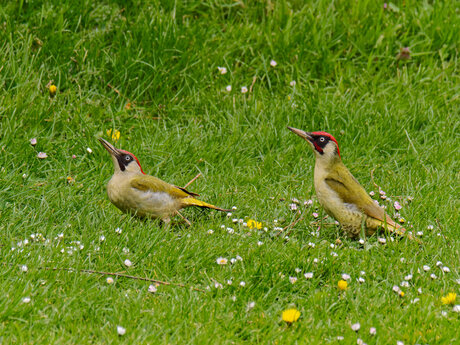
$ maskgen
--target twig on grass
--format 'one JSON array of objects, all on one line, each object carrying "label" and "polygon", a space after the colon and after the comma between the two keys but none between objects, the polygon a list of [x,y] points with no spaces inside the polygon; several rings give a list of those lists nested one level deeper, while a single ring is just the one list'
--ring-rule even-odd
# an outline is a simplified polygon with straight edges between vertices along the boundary
[{"label": "twig on grass", "polygon": [[250,87],[249,91],[251,94],[255,83],[257,79],[257,76],[254,76],[253,79],[252,83]]},{"label": "twig on grass", "polygon": [[161,285],[165,285],[181,287],[189,288],[196,291],[205,292],[204,290],[189,286],[179,283],[173,283],[154,279],[145,277],[134,276],[122,273],[111,272],[99,271],[87,269],[60,268],[56,267],[39,267],[39,269],[49,270],[54,271],[59,271],[78,272],[92,274],[107,275],[126,278],[131,279],[152,282]]},{"label": "twig on grass", "polygon": [[183,187],[185,189],[197,179],[203,174],[201,172],[199,173],[191,180]]},{"label": "twig on grass", "polygon": [[370,173],[371,177],[371,180],[375,187],[376,187],[379,189],[379,193],[382,190],[380,186],[375,183],[374,177],[373,175],[376,168],[375,166],[371,171]]}]

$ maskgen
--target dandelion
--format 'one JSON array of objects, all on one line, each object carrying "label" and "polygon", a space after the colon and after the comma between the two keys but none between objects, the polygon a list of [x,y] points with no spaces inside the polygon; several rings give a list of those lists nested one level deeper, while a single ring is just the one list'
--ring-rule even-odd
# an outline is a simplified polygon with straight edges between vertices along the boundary
[{"label": "dandelion", "polygon": [[288,309],[282,312],[282,320],[288,323],[288,324],[292,324],[292,323],[297,321],[299,318],[301,314],[297,309],[293,308],[289,309]]},{"label": "dandelion", "polygon": [[290,86],[294,87],[295,85],[296,87],[296,82],[297,81],[293,80],[290,82]]},{"label": "dandelion", "polygon": [[153,293],[157,292],[157,287],[154,285],[149,285],[148,290],[149,293]]},{"label": "dandelion", "polygon": [[243,94],[248,92],[248,90],[246,86],[243,86],[241,89],[241,93],[243,93]]},{"label": "dandelion", "polygon": [[217,258],[216,262],[218,263],[216,264],[222,265],[226,265],[228,261],[227,259],[223,257],[218,257],[220,258]]},{"label": "dandelion", "polygon": [[454,305],[456,300],[456,293],[450,292],[452,293],[449,293],[445,296],[441,298],[441,302],[446,305]]},{"label": "dandelion", "polygon": [[113,141],[118,141],[120,137],[121,134],[120,131],[119,131],[115,129],[112,131],[112,129],[108,129],[107,131],[106,129],[106,133],[109,138],[111,137]]},{"label": "dandelion", "polygon": [[223,75],[227,73],[227,68],[225,67],[217,67],[219,72],[219,73]]},{"label": "dandelion", "polygon": [[76,181],[75,180],[73,177],[69,176],[66,178],[68,184],[72,184]]},{"label": "dandelion", "polygon": [[406,220],[405,219],[401,217],[401,218],[398,219],[399,223],[404,224]]},{"label": "dandelion", "polygon": [[314,272],[308,272],[304,274],[304,277],[307,279],[312,279],[314,274],[312,273]]},{"label": "dandelion", "polygon": [[277,66],[277,62],[276,61],[272,59],[270,62],[270,64],[272,67],[276,67]]},{"label": "dandelion", "polygon": [[262,223],[254,220],[253,219],[249,219],[247,222],[247,226],[251,229],[261,229],[262,227]]},{"label": "dandelion", "polygon": [[351,278],[350,275],[344,273],[343,275],[342,273],[342,279],[345,280],[345,281],[350,279]]},{"label": "dandelion", "polygon": [[132,266],[132,262],[128,259],[127,258],[124,262],[125,266],[130,267]]},{"label": "dandelion", "polygon": [[289,280],[289,281],[291,284],[295,284],[298,278],[296,277],[291,277],[290,275]]},{"label": "dandelion", "polygon": [[22,298],[22,303],[23,303],[27,304],[31,302],[31,298],[29,297],[26,297]]},{"label": "dandelion", "polygon": [[53,84],[52,83],[49,87],[49,93],[50,97],[54,97],[55,96],[57,91],[57,87]]},{"label": "dandelion", "polygon": [[232,91],[232,87],[233,86],[230,85],[226,86],[226,90],[227,92],[231,92]]},{"label": "dandelion", "polygon": [[112,277],[108,277],[106,280],[107,284],[113,284],[114,283],[114,279]]},{"label": "dandelion", "polygon": [[355,323],[351,325],[351,329],[356,332],[359,331],[360,327],[360,323],[358,322],[359,323]]},{"label": "dandelion", "polygon": [[37,155],[38,158],[41,159],[46,159],[48,157],[46,153],[43,152],[39,152]]},{"label": "dandelion", "polygon": [[121,326],[117,326],[117,331],[118,335],[122,336],[123,335],[126,333],[126,329],[125,328]]},{"label": "dandelion", "polygon": [[348,285],[347,281],[343,280],[339,280],[338,283],[337,287],[338,285],[339,290],[343,291],[347,290],[348,286]]},{"label": "dandelion", "polygon": [[31,140],[30,138],[30,143],[33,147],[34,146],[37,144],[37,139],[36,138],[32,138]]}]

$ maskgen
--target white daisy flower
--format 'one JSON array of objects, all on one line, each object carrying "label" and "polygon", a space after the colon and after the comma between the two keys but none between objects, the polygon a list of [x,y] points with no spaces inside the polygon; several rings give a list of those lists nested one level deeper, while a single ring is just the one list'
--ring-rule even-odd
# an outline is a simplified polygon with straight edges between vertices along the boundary
[{"label": "white daisy flower", "polygon": [[300,273],[302,270],[299,268],[295,268],[295,271],[296,273]]},{"label": "white daisy flower", "polygon": [[33,147],[34,146],[37,144],[37,139],[36,138],[32,138],[31,140],[30,138],[30,143]]},{"label": "white daisy flower", "polygon": [[106,239],[104,235],[101,235],[99,239],[100,242],[104,242],[105,240]]},{"label": "white daisy flower", "polygon": [[236,258],[238,261],[243,261],[243,258],[241,256],[237,255]]},{"label": "white daisy flower", "polygon": [[230,262],[232,263],[230,264],[234,264],[238,261],[237,260],[236,258],[231,258]]},{"label": "white daisy flower", "polygon": [[216,281],[214,285],[216,289],[223,289],[223,285],[217,282]]},{"label": "white daisy flower", "polygon": [[312,273],[314,272],[308,272],[304,274],[304,277],[307,279],[312,279],[314,274]]},{"label": "white daisy flower", "polygon": [[118,335],[122,336],[123,335],[126,333],[126,329],[125,328],[121,326],[117,326],[117,331]]},{"label": "white daisy flower", "polygon": [[91,154],[93,152],[91,148],[87,147],[87,149],[86,149],[89,154]]},{"label": "white daisy flower", "polygon": [[248,91],[247,87],[245,86],[244,85],[241,89],[241,93],[247,93]]},{"label": "white daisy flower", "polygon": [[386,244],[386,239],[384,238],[378,238],[378,242],[382,244]]},{"label": "white daisy flower", "polygon": [[277,62],[276,61],[272,59],[270,62],[270,64],[272,67],[276,67],[277,66]]},{"label": "white daisy flower", "polygon": [[406,275],[404,278],[404,280],[408,281],[412,279],[413,278],[412,274],[408,274],[410,275]]},{"label": "white daisy flower", "polygon": [[308,245],[309,247],[314,248],[316,246],[315,243],[309,242]]},{"label": "white daisy flower", "polygon": [[376,335],[377,332],[375,327],[371,327],[369,331],[370,335]]},{"label": "white daisy flower", "polygon": [[124,262],[125,266],[130,267],[132,266],[132,262],[128,259],[127,258]]},{"label": "white daisy flower", "polygon": [[242,281],[238,284],[242,287],[245,287],[246,283],[243,281]]},{"label": "white daisy flower", "polygon": [[31,298],[29,297],[26,297],[22,298],[22,303],[23,303],[27,304],[31,302]]},{"label": "white daisy flower", "polygon": [[113,284],[114,283],[114,279],[112,277],[108,277],[106,280],[107,284]]},{"label": "white daisy flower", "polygon": [[443,266],[442,269],[443,272],[448,273],[450,272],[450,270],[447,266]]},{"label": "white daisy flower", "polygon": [[257,244],[258,246],[262,246],[263,244],[263,242],[262,241],[258,241]]},{"label": "white daisy flower", "polygon": [[430,278],[434,280],[435,279],[437,279],[437,277],[434,273],[430,275]]},{"label": "white daisy flower", "polygon": [[454,312],[460,313],[460,305],[454,305],[452,309],[453,313]]},{"label": "white daisy flower", "polygon": [[437,267],[441,266],[444,264],[440,261],[437,261],[436,264]]},{"label": "white daisy flower", "polygon": [[359,323],[355,323],[351,325],[351,329],[356,332],[359,331],[360,327],[360,323],[358,322]]},{"label": "white daisy flower", "polygon": [[227,285],[232,285],[233,283],[233,281],[231,280],[227,280]]},{"label": "white daisy flower", "polygon": [[226,89],[227,92],[231,92],[232,90],[232,86],[231,85],[227,85],[225,89]]},{"label": "white daisy flower", "polygon": [[419,302],[421,300],[418,298],[413,298],[415,299],[411,300],[411,303],[414,304]]},{"label": "white daisy flower", "polygon": [[211,229],[210,228],[207,232],[207,234],[212,234],[215,232]]},{"label": "white daisy flower", "polygon": [[362,245],[364,245],[365,242],[364,239],[359,239],[359,241],[358,242]]},{"label": "white daisy flower", "polygon": [[249,302],[247,306],[247,310],[251,310],[252,309],[255,307],[255,302]]},{"label": "white daisy flower", "polygon": [[149,293],[153,293],[157,292],[157,287],[154,285],[149,285],[148,290]]},{"label": "white daisy flower", "polygon": [[290,83],[290,86],[294,87],[296,85],[296,81],[294,80],[293,79]]},{"label": "white daisy flower", "polygon": [[117,228],[116,227],[115,232],[120,235],[122,233],[122,229],[121,228]]},{"label": "white daisy flower", "polygon": [[403,287],[409,287],[409,283],[406,281],[402,281],[404,282],[401,282],[400,286]]},{"label": "white daisy flower", "polygon": [[217,67],[219,72],[219,73],[223,75],[227,73],[227,71],[226,67]]},{"label": "white daisy flower", "polygon": [[362,277],[359,277],[358,280],[359,283],[364,283],[365,281],[366,280]]},{"label": "white daisy flower", "polygon": [[43,152],[39,152],[37,155],[38,158],[41,159],[46,159],[48,157],[46,153]]},{"label": "white daisy flower", "polygon": [[295,284],[298,278],[296,277],[291,277],[290,275],[289,280],[289,281],[291,284]]},{"label": "white daisy flower", "polygon": [[221,265],[225,265],[229,262],[228,261],[226,258],[222,257],[218,257],[216,261],[217,263],[217,264]]},{"label": "white daisy flower", "polygon": [[427,265],[424,265],[423,268],[424,271],[429,271],[430,269],[431,268]]},{"label": "white daisy flower", "polygon": [[427,228],[429,230],[433,230],[434,228],[434,226],[432,225],[428,225]]},{"label": "white daisy flower", "polygon": [[349,280],[351,278],[350,275],[344,273],[344,274],[341,275],[342,279],[345,280]]},{"label": "white daisy flower", "polygon": [[24,273],[28,271],[28,267],[26,265],[22,265],[20,268],[23,273],[24,271]]}]

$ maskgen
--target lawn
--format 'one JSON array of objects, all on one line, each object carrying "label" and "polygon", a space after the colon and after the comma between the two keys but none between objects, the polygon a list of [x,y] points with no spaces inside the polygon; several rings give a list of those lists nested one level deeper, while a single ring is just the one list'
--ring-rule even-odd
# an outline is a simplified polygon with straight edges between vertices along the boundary
[{"label": "lawn", "polygon": [[[0,344],[160,343],[165,344],[398,344],[460,344],[460,298],[445,305],[447,293],[460,294],[460,153],[459,9],[455,1],[399,1],[387,4],[377,1],[173,1],[5,1],[0,7],[0,290]],[[381,234],[359,241],[349,239],[317,203],[313,183],[314,156],[307,143],[286,129],[287,125],[309,131],[324,130],[337,137],[343,161],[368,192],[420,239],[422,244]],[[230,214],[190,208],[182,213],[193,223],[190,228],[178,221],[168,228],[156,220],[140,220],[120,212],[108,199],[105,187],[113,172],[111,158],[98,141],[99,136],[136,155],[147,173],[182,187],[200,172],[201,176],[188,187],[205,201],[234,211]],[[297,308],[301,317],[290,325],[282,320],[282,311]],[[247,227],[249,220],[261,221],[261,229]],[[338,282],[346,277],[348,287],[341,291]],[[148,278],[169,284],[156,284],[138,278]],[[49,85],[56,85],[56,95],[50,95]],[[403,206],[398,212],[393,208],[395,200]],[[382,201],[378,185],[388,198]]]}]

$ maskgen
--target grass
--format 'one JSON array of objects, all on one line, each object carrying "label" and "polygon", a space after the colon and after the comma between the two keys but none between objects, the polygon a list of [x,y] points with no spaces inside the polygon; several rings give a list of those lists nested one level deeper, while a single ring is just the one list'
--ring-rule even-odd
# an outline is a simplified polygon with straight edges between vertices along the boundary
[{"label": "grass", "polygon": [[[459,342],[460,315],[440,301],[449,292],[459,293],[459,137],[458,10],[453,2],[406,1],[387,4],[373,1],[265,1],[243,2],[218,0],[189,2],[157,1],[58,2],[22,1],[5,3],[0,9],[0,257],[0,343],[169,343],[212,344],[339,343],[356,343],[357,337],[370,344],[420,343],[449,344]],[[287,125],[308,130],[326,130],[338,139],[344,163],[367,190],[377,191],[369,176],[373,168],[375,181],[394,199],[404,204],[400,214],[424,237],[422,246],[406,240],[378,244],[377,237],[368,238],[364,246],[345,237],[338,226],[323,226],[316,237],[313,212],[323,213],[315,198],[313,183],[314,157],[305,143],[286,129]],[[137,154],[146,172],[178,185],[184,185],[200,171],[203,175],[189,189],[201,194],[201,199],[223,207],[238,206],[231,218],[214,212],[189,209],[183,213],[194,223],[191,229],[180,225],[167,229],[154,220],[141,221],[118,211],[109,201],[104,188],[113,170],[107,153],[96,140],[112,128],[122,133],[116,145]],[[155,294],[148,293],[148,282],[118,277],[112,285],[102,275],[42,269],[48,267],[119,272],[183,284],[205,291],[162,285]],[[289,225],[297,216],[288,207],[292,198],[300,199],[305,218],[287,235],[277,236],[274,228]],[[268,231],[254,231],[232,223],[232,218],[261,220]],[[300,320],[289,327],[281,319],[281,313],[292,306],[301,312]],[[392,291],[410,272],[413,276],[402,299]],[[351,276],[347,292],[339,292],[336,285],[344,272]],[[239,255],[244,259],[233,264],[217,265],[217,257],[231,259]],[[410,47],[410,61],[396,59],[401,47]],[[58,88],[57,96],[50,99],[46,86],[52,81]],[[438,260],[451,269],[447,274],[435,265]],[[357,335],[349,326],[358,321],[362,326]],[[124,336],[117,335],[117,324],[127,329]],[[47,152],[48,159],[37,159],[38,151]],[[314,199],[312,207],[303,207],[303,200]],[[227,67],[228,74],[220,75],[217,66]],[[44,240],[31,240],[31,235],[41,233]],[[314,272],[313,279],[304,279],[304,272]],[[377,328],[377,336],[369,335],[369,327]],[[38,143],[34,148],[28,141],[36,136]],[[252,86],[251,92],[243,94],[239,89]],[[123,263],[127,258],[135,264],[128,268]],[[363,270],[365,283],[356,282]],[[330,247],[339,237],[343,244]],[[289,277],[299,278],[291,285]]]}]

